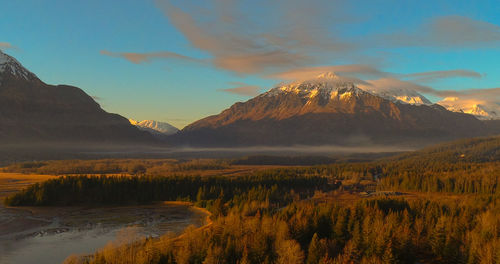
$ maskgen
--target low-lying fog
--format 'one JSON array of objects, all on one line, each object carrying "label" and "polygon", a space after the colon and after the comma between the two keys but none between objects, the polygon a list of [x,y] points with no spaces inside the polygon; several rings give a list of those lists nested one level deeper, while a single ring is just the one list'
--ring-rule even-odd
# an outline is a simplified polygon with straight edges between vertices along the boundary
[{"label": "low-lying fog", "polygon": [[230,148],[222,147],[207,148],[193,147],[138,146],[129,146],[82,145],[78,146],[72,145],[35,145],[32,144],[23,146],[4,146],[0,147],[0,165],[6,165],[16,162],[39,160],[80,159],[119,158],[181,158],[185,159],[194,158],[235,158],[254,155],[295,156],[322,156],[336,158],[355,157],[380,157],[392,155],[397,153],[411,151],[417,149],[415,146],[393,146],[371,145],[347,146],[305,146],[301,145],[291,146],[268,146],[234,147]]}]

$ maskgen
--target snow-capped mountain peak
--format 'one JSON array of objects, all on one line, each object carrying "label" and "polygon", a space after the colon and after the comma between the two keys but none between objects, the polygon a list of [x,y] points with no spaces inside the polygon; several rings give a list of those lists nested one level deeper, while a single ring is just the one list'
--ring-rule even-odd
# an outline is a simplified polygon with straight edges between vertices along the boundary
[{"label": "snow-capped mountain peak", "polygon": [[419,105],[432,105],[431,101],[421,94],[410,88],[402,86],[373,85],[360,83],[356,85],[348,78],[341,77],[331,72],[327,72],[317,76],[313,79],[297,81],[285,84],[281,84],[265,93],[261,96],[274,96],[286,93],[294,93],[304,98],[313,98],[321,95],[323,99],[337,99],[342,100],[365,93],[368,93],[396,103],[401,103]]},{"label": "snow-capped mountain peak", "polygon": [[496,103],[479,100],[467,99],[461,99],[457,97],[446,97],[438,103],[450,111],[470,114],[475,116],[476,118],[484,120],[493,120],[500,119],[500,105],[496,104]]},{"label": "snow-capped mountain peak", "polygon": [[285,84],[279,85],[276,87],[261,95],[262,96],[274,96],[282,94],[293,93],[298,95],[303,98],[313,98],[319,96],[325,99],[344,99],[358,94],[365,93],[353,83],[349,81],[347,81],[331,72],[327,72],[319,75],[313,79],[297,81]]},{"label": "snow-capped mountain peak", "polygon": [[138,121],[131,119],[129,119],[129,122],[140,129],[143,130],[150,132],[154,134],[158,134],[171,135],[176,133],[180,130],[175,127],[165,122],[161,122],[152,120],[148,120]]},{"label": "snow-capped mountain peak", "polygon": [[14,76],[27,80],[32,80],[37,79],[36,75],[29,71],[21,65],[21,63],[14,58],[4,53],[0,50],[0,79],[2,74],[8,72]]}]

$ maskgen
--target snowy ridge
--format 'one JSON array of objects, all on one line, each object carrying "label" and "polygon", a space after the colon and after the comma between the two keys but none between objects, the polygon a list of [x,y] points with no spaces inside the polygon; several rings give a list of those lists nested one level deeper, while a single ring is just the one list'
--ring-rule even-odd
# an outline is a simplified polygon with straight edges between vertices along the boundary
[{"label": "snowy ridge", "polygon": [[138,121],[131,119],[129,119],[129,122],[140,129],[143,130],[153,133],[168,135],[176,134],[180,130],[175,127],[165,122],[161,122],[152,120],[148,120]]},{"label": "snowy ridge", "polygon": [[448,97],[437,103],[450,111],[471,114],[477,118],[483,120],[500,120],[500,105],[490,102],[468,99],[463,100],[457,97]]},{"label": "snowy ridge", "polygon": [[19,62],[14,58],[4,53],[0,50],[0,78],[3,73],[8,72],[17,77],[19,77],[26,80],[32,80],[37,79],[36,75],[29,71],[20,64],[22,63]]},{"label": "snowy ridge", "polygon": [[313,98],[319,96],[325,99],[337,99],[342,100],[365,93],[365,92],[357,87],[351,82],[345,81],[340,77],[332,73],[325,73],[318,76],[314,79],[293,82],[276,87],[259,96],[276,96],[282,94],[293,93],[305,98]]},{"label": "snowy ridge", "polygon": [[401,103],[419,105],[430,105],[433,103],[425,97],[419,93],[411,89],[403,87],[397,87],[399,88],[391,87],[379,87],[375,88],[371,86],[361,86],[361,89],[388,100],[392,101],[396,103]]}]

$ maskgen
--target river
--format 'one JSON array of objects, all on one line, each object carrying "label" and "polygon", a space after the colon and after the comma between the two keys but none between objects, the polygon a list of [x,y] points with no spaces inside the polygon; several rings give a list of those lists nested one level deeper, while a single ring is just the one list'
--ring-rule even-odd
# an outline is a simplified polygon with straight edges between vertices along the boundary
[{"label": "river", "polygon": [[184,203],[171,202],[145,206],[109,207],[90,208],[76,207],[8,208],[0,206],[0,264],[47,263],[60,263],[69,256],[73,254],[89,254],[111,242],[127,242],[146,236],[157,237],[169,232],[179,234],[189,225],[200,226],[204,224],[206,214]]}]

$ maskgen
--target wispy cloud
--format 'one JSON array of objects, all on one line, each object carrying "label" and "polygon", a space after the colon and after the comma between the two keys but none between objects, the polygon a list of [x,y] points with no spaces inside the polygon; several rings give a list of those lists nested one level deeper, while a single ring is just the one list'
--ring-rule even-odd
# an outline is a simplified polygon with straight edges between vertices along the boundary
[{"label": "wispy cloud", "polygon": [[442,79],[458,77],[475,78],[483,78],[482,74],[479,73],[475,71],[459,69],[457,70],[434,71],[408,74],[404,75],[404,77],[412,79],[415,81],[420,82],[428,82],[437,80]]},{"label": "wispy cloud", "polygon": [[485,89],[470,89],[455,91],[457,90],[450,90],[438,91],[437,94],[443,97],[458,97],[464,99],[473,99],[491,101],[498,103],[500,103],[500,88],[487,88]]},{"label": "wispy cloud", "polygon": [[431,94],[435,95],[438,91],[431,87],[415,83],[408,81],[401,80],[393,77],[388,77],[372,80],[366,80],[366,84],[358,85],[363,89],[373,91],[385,91],[398,90],[402,89],[414,91],[420,93],[427,94]]},{"label": "wispy cloud", "polygon": [[241,82],[230,82],[231,86],[232,85],[237,87],[222,89],[218,89],[218,91],[220,91],[239,95],[248,96],[255,96],[261,93],[262,88],[258,86],[253,85],[249,85]]},{"label": "wispy cloud", "polygon": [[380,70],[373,66],[356,64],[352,64],[350,65],[341,65],[325,66],[305,67],[297,68],[292,70],[271,74],[267,76],[268,78],[284,80],[299,80],[310,79],[315,77],[323,73],[327,72],[331,72],[345,76],[364,76],[379,77],[391,75],[388,73]]},{"label": "wispy cloud", "polygon": [[11,44],[12,43],[4,42],[0,42],[0,49],[8,49],[17,48]]},{"label": "wispy cloud", "polygon": [[193,62],[197,62],[201,63],[202,61],[198,59],[171,52],[163,52],[141,53],[119,52],[111,52],[106,50],[102,50],[99,52],[103,55],[114,57],[123,58],[135,64],[147,63],[154,59],[174,59]]},{"label": "wispy cloud", "polygon": [[[345,19],[340,6],[345,6],[348,1],[338,1],[317,0],[312,3],[297,0],[251,3],[265,7],[265,11],[259,12],[259,16],[249,15],[243,3],[228,0],[208,1],[209,5],[206,9],[194,8],[184,5],[182,9],[167,0],[157,0],[156,2],[173,24],[187,39],[193,47],[206,52],[213,57],[212,64],[219,68],[239,73],[261,73],[271,70],[289,69],[291,67],[298,67],[315,63],[337,52],[344,52],[356,46],[335,38],[327,27],[333,23],[341,23],[335,19]],[[302,11],[300,17],[296,13],[297,9]],[[322,54],[316,54],[320,50]],[[344,4],[336,5],[340,2]]]},{"label": "wispy cloud", "polygon": [[476,48],[487,47],[498,48],[500,41],[500,26],[488,22],[477,20],[462,16],[441,16],[433,19],[414,29],[408,29],[388,35],[386,34],[381,34],[376,37],[379,44],[398,46],[419,46],[448,48]]},{"label": "wispy cloud", "polygon": [[[359,7],[346,0],[317,0],[307,1],[297,0],[255,1],[208,0],[199,5],[183,1],[165,0],[154,0],[157,6],[186,39],[191,47],[208,55],[207,59],[199,59],[169,51],[145,53],[100,51],[105,55],[123,58],[135,64],[148,62],[155,59],[168,59],[201,63],[239,74],[253,74],[266,78],[286,80],[308,79],[325,72],[334,72],[344,77],[349,77],[360,82],[367,79],[378,80],[376,84],[403,85],[397,81],[420,85],[416,87],[422,92],[426,86],[420,83],[428,83],[447,78],[463,77],[470,78],[482,78],[481,73],[463,69],[406,74],[390,73],[375,66],[390,55],[389,49],[396,47],[478,48],[488,47],[493,48],[500,47],[500,26],[463,16],[438,16],[425,21],[419,25],[390,33],[377,30],[371,37],[346,34],[348,27],[360,22],[360,18],[354,15]],[[374,59],[374,48],[384,55],[382,59]],[[333,64],[337,62],[350,63],[345,65],[317,66]],[[255,7],[260,7],[257,16],[254,12]],[[231,89],[244,87],[249,88],[245,84]]]}]

